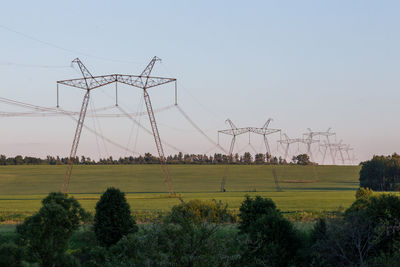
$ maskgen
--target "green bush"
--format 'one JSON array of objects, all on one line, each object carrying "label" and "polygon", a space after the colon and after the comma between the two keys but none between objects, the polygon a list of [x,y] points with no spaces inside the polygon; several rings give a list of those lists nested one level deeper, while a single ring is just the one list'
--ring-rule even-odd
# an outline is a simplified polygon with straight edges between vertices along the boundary
[{"label": "green bush", "polygon": [[399,259],[400,237],[400,198],[394,195],[388,194],[373,195],[365,194],[359,194],[364,196],[358,198],[345,213],[342,219],[331,220],[325,225],[319,222],[313,231],[314,241],[313,247],[315,259],[326,264],[345,266],[398,266],[392,264]]},{"label": "green bush", "polygon": [[364,198],[368,198],[373,195],[373,190],[368,188],[360,187],[356,192],[356,199]]},{"label": "green bush", "polygon": [[30,262],[38,262],[43,266],[56,266],[66,258],[65,252],[67,248],[68,241],[74,231],[79,227],[80,223],[85,221],[89,218],[89,214],[85,212],[78,202],[72,197],[68,197],[61,193],[50,193],[46,198],[42,200],[43,205],[40,209],[38,213],[25,219],[23,224],[17,226],[17,232],[19,236],[19,242],[27,248]]},{"label": "green bush", "polygon": [[192,228],[188,228],[179,224],[163,223],[158,224],[148,225],[140,228],[139,232],[124,237],[115,245],[109,248],[109,255],[106,261],[115,266],[211,266],[236,266],[240,257],[240,248],[237,237],[237,232],[235,228],[228,225],[220,226],[214,225],[208,223],[202,224],[195,224],[191,223]]},{"label": "green bush", "polygon": [[93,248],[99,245],[95,234],[92,227],[88,227],[84,226],[86,227],[82,227],[77,231],[75,231],[69,240],[68,252],[79,260],[83,264],[88,264],[91,260],[91,254]]},{"label": "green bush", "polygon": [[224,204],[220,201],[218,202],[215,200],[210,201],[206,200],[196,200],[198,199],[176,205],[172,208],[170,213],[166,217],[166,221],[173,223],[180,223],[183,219],[190,221],[194,223],[200,223],[204,222],[213,223],[232,223],[237,221],[236,216],[227,210],[227,204]]},{"label": "green bush", "polygon": [[25,255],[25,253],[24,249],[20,247],[13,243],[8,242],[10,243],[4,243],[0,244],[0,266],[7,266],[12,267],[17,266],[21,266],[21,263]]},{"label": "green bush", "polygon": [[301,240],[297,232],[290,221],[284,218],[271,199],[265,198],[258,196],[254,199],[247,196],[240,208],[240,212],[239,216],[242,220],[239,225],[240,233],[249,237],[243,249],[243,255],[242,262],[251,266],[285,266],[294,264],[299,250],[302,246]]},{"label": "green bush", "polygon": [[276,205],[272,200],[268,198],[263,198],[257,195],[254,200],[247,195],[244,201],[243,201],[239,210],[240,211],[239,216],[240,219],[239,228],[242,233],[246,233],[253,222],[254,222],[263,215],[276,210]]},{"label": "green bush", "polygon": [[124,236],[130,233],[136,232],[138,229],[134,220],[131,215],[130,207],[126,200],[125,195],[118,189],[111,187],[106,190],[96,205],[96,213],[94,219],[94,231],[99,242],[103,246],[108,247],[116,243]]}]

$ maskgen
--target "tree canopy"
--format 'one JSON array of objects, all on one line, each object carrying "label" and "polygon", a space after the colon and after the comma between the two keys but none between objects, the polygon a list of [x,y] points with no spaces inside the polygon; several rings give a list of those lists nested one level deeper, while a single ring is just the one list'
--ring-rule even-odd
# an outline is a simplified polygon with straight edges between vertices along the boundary
[{"label": "tree canopy", "polygon": [[362,167],[360,171],[360,187],[369,188],[376,191],[398,191],[400,188],[400,155],[395,153],[390,156],[374,156],[371,160],[360,163]]}]

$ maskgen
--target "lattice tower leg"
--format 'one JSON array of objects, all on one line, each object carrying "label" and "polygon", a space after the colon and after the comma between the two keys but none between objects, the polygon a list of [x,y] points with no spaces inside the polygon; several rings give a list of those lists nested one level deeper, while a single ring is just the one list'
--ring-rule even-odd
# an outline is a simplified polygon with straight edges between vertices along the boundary
[{"label": "lattice tower leg", "polygon": [[146,105],[147,111],[150,121],[154,137],[158,153],[160,160],[160,164],[162,169],[164,181],[168,190],[169,194],[174,194],[174,191],[172,182],[166,162],[166,160],[163,149],[159,132],[157,126],[154,114],[149,95],[146,89],[144,89],[144,97]]},{"label": "lattice tower leg", "polygon": [[285,149],[285,153],[284,156],[285,160],[287,160],[289,147],[289,145],[288,143]]},{"label": "lattice tower leg", "polygon": [[331,148],[329,137],[327,135],[326,139],[327,137],[327,143],[329,147],[329,149],[332,160],[333,165],[336,165],[335,158],[335,156],[332,150],[332,146]]},{"label": "lattice tower leg", "polygon": [[325,160],[326,154],[328,148],[326,146],[325,148],[322,161],[322,165],[323,165]]},{"label": "lattice tower leg", "polygon": [[225,166],[224,173],[223,177],[221,181],[220,191],[223,192],[225,192],[226,191],[225,186],[227,178],[228,172],[230,161],[230,160],[232,157],[236,136],[233,136],[232,139],[229,152],[227,165]]},{"label": "lattice tower leg", "polygon": [[90,97],[90,92],[88,89],[86,93],[84,96],[76,129],[70,153],[69,160],[66,173],[64,177],[64,180],[62,188],[62,192],[66,194],[68,192],[68,188],[71,174],[72,172],[73,162],[75,159],[80,138],[87,110]]},{"label": "lattice tower leg", "polygon": [[271,153],[270,147],[268,141],[267,136],[266,135],[262,136],[264,137],[264,142],[266,149],[267,153],[271,156],[272,156]]}]

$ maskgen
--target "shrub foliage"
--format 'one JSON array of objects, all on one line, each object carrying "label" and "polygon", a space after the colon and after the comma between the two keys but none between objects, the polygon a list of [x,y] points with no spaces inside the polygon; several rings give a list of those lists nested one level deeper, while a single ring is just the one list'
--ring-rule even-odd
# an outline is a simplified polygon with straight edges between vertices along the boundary
[{"label": "shrub foliage", "polygon": [[118,189],[111,187],[106,190],[96,205],[96,213],[94,219],[94,231],[99,242],[103,246],[108,247],[116,243],[124,236],[130,233],[136,232],[138,229],[134,220],[131,215],[130,207],[126,200],[125,195]]},{"label": "shrub foliage", "polygon": [[29,260],[33,262],[38,262],[44,266],[51,266],[57,263],[63,262],[66,257],[65,252],[67,248],[68,241],[74,231],[78,229],[80,223],[87,220],[89,216],[80,205],[79,202],[72,197],[68,197],[64,194],[59,192],[57,193],[50,193],[46,198],[42,200],[43,205],[38,212],[34,215],[25,219],[24,223],[17,227],[17,233],[19,234],[20,242],[27,248],[29,256]]}]

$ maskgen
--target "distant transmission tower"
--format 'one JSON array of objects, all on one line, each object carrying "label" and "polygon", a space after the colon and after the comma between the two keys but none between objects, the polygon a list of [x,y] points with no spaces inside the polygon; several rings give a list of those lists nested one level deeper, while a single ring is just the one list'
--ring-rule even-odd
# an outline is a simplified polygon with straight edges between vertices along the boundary
[{"label": "distant transmission tower", "polygon": [[228,161],[226,166],[225,167],[223,177],[221,181],[220,189],[221,193],[226,191],[225,187],[228,171],[229,164],[232,157],[232,155],[236,139],[236,136],[239,135],[249,132],[249,128],[237,128],[229,118],[225,121],[230,124],[231,129],[223,130],[218,131],[218,137],[220,133],[223,134],[231,135],[232,137],[228,157]]},{"label": "distant transmission tower", "polygon": [[[337,155],[338,151],[339,153],[341,158],[342,164],[345,164],[345,161],[343,153],[343,148],[347,145],[342,144],[342,140],[336,143],[329,143],[329,144],[326,142],[320,146],[326,147],[325,148],[324,156],[323,160],[324,160],[326,153],[327,149],[330,149],[332,152],[334,156],[332,157],[335,159]],[[335,160],[334,163],[335,165]]]},{"label": "distant transmission tower", "polygon": [[[318,136],[321,137],[325,137],[327,146],[322,145],[327,149],[329,149],[330,154],[332,159],[332,163],[335,164],[335,157],[331,146],[330,145],[330,141],[329,137],[331,136],[335,136],[337,134],[332,132],[331,133],[331,128],[328,128],[327,131],[312,131],[309,127],[308,130],[307,128],[308,132],[304,134],[308,140],[313,140],[313,138]],[[311,152],[311,144],[307,144],[307,150],[310,154]],[[324,154],[322,164],[324,163],[325,156]],[[326,155],[326,150],[324,152]]]},{"label": "distant transmission tower", "polygon": [[351,145],[345,145],[342,147],[340,148],[345,152],[346,152],[347,157],[346,161],[347,160],[349,164],[353,165],[354,163],[352,157],[350,155],[350,151],[354,151],[354,149],[349,146]]},{"label": "distant transmission tower", "polygon": [[287,160],[290,145],[296,143],[304,143],[304,139],[302,138],[290,138],[287,136],[288,135],[284,133],[281,135],[285,138],[280,137],[282,138],[276,142],[280,143],[282,146],[285,145],[284,159]]},{"label": "distant transmission tower", "polygon": [[269,118],[262,128],[255,128],[253,127],[249,128],[249,131],[263,136],[264,142],[266,148],[266,152],[272,157],[270,147],[268,141],[267,135],[274,134],[272,133],[277,133],[281,131],[280,129],[272,129],[268,128],[269,125],[272,120],[273,119]]},{"label": "distant transmission tower", "polygon": [[[345,161],[348,160],[349,162],[349,164],[351,164],[351,160],[350,158],[349,151],[354,150],[349,146],[351,145],[343,144],[341,140],[337,145],[336,149],[340,154],[342,160],[342,164],[345,165]],[[346,160],[344,156],[343,153],[344,151],[347,155],[347,159]]]}]

